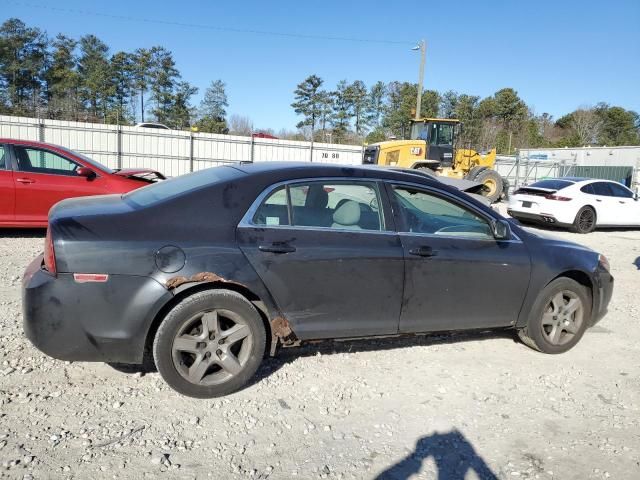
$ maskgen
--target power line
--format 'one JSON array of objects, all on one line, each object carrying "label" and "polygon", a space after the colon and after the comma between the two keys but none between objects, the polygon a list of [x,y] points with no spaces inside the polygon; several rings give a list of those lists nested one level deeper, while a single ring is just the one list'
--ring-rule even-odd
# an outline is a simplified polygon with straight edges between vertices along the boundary
[{"label": "power line", "polygon": [[218,31],[231,33],[260,35],[319,40],[350,42],[387,44],[398,45],[412,45],[416,42],[405,40],[372,39],[351,37],[331,36],[285,32],[268,31],[247,29],[240,29],[228,27],[163,20],[104,13],[92,11],[63,8],[20,1],[10,0],[4,0],[7,2],[38,9],[44,9],[60,13],[67,13],[106,18],[131,22],[157,24],[175,26],[186,28]]}]

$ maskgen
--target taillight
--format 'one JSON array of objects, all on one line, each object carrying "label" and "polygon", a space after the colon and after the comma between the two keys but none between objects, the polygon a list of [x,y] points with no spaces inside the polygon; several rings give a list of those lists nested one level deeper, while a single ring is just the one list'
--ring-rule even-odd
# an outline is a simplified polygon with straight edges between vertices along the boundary
[{"label": "taillight", "polygon": [[598,258],[599,263],[601,267],[607,271],[610,271],[610,264],[608,260],[604,255],[600,254]]},{"label": "taillight", "polygon": [[551,194],[549,194],[544,197],[545,198],[550,200],[563,201],[569,201],[573,199],[567,197]]},{"label": "taillight", "polygon": [[44,263],[45,267],[51,274],[55,275],[57,274],[55,254],[52,237],[50,229],[47,229],[45,241],[44,258]]}]

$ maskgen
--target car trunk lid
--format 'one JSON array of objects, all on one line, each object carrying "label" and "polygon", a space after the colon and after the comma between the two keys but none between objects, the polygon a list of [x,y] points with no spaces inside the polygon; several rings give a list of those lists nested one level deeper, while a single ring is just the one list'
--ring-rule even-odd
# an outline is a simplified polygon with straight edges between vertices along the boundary
[{"label": "car trunk lid", "polygon": [[151,183],[162,180],[167,179],[164,175],[157,171],[152,169],[138,168],[128,168],[126,169],[121,169],[113,171],[114,175],[122,176],[126,178],[130,178],[147,182]]}]

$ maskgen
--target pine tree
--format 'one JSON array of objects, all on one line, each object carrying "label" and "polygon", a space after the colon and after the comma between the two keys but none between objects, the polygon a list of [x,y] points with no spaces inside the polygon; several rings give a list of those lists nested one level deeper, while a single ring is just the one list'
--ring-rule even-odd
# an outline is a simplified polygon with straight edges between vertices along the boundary
[{"label": "pine tree", "polygon": [[171,110],[174,100],[174,91],[180,79],[180,75],[177,69],[171,52],[162,47],[153,47],[151,50],[151,69],[150,82],[151,98],[155,105],[153,113],[158,121],[164,123],[170,123]]},{"label": "pine tree", "polygon": [[131,99],[135,94],[135,81],[134,74],[135,70],[134,55],[121,51],[113,55],[110,61],[111,81],[113,85],[114,93],[114,105],[110,113],[112,117],[115,116],[115,120],[119,123],[127,123],[131,117],[130,111],[127,107]]},{"label": "pine tree", "polygon": [[108,46],[94,35],[86,35],[79,40],[80,56],[78,64],[78,70],[80,77],[80,92],[82,100],[88,104],[90,114],[94,119],[101,118],[105,119],[110,100],[114,92],[114,87],[110,80],[110,66],[108,58]]},{"label": "pine tree", "polygon": [[297,86],[294,92],[296,101],[291,105],[296,113],[303,116],[303,120],[296,127],[301,128],[305,126],[310,126],[311,132],[311,137],[313,140],[316,123],[320,115],[320,107],[321,99],[320,88],[323,83],[322,79],[315,75],[311,75]]},{"label": "pine tree", "polygon": [[368,92],[364,82],[357,80],[347,87],[347,97],[350,105],[350,109],[355,123],[355,130],[357,135],[361,136],[363,131],[367,125],[366,113],[368,109]]},{"label": "pine tree", "polygon": [[210,86],[205,92],[203,99],[200,104],[199,113],[200,118],[197,124],[200,131],[214,133],[223,133],[227,130],[226,113],[226,107],[228,107],[228,101],[225,89],[225,84],[220,80],[216,80],[211,82]]},{"label": "pine tree", "polygon": [[57,119],[63,119],[76,120],[80,109],[79,96],[80,77],[77,70],[77,60],[75,52],[77,45],[76,41],[60,33],[52,43],[53,50],[50,57],[50,61],[45,76],[47,85],[48,107],[49,117]]},{"label": "pine tree", "polygon": [[45,82],[45,71],[47,55],[47,39],[45,34],[36,28],[29,28],[20,19],[12,18],[4,22],[0,27],[0,87],[5,90],[7,101],[15,114],[29,114],[34,115],[38,113],[40,105],[45,101],[43,93]]},{"label": "pine tree", "polygon": [[145,96],[148,90],[151,79],[151,67],[152,61],[151,50],[140,48],[133,53],[133,77],[134,87],[138,92],[140,96],[140,118],[143,123],[145,120]]}]

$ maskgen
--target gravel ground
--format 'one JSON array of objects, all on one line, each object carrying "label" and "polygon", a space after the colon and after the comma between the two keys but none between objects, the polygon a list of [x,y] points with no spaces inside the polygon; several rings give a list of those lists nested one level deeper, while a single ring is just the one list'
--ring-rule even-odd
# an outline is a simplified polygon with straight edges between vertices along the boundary
[{"label": "gravel ground", "polygon": [[169,478],[428,478],[455,479],[471,478],[640,479],[640,299],[640,231],[616,231],[580,236],[562,232],[557,235],[589,245],[608,256],[617,282],[610,312],[570,353],[552,357],[531,350],[504,333],[422,337],[318,344],[282,351],[278,358],[265,361],[253,386],[226,398],[203,401],[181,397],[165,386],[157,373],[120,372],[103,363],[67,363],[49,359],[30,345],[21,330],[20,279],[25,266],[43,247],[42,233],[4,232],[0,235],[0,461],[0,478],[138,478],[162,476]]}]

